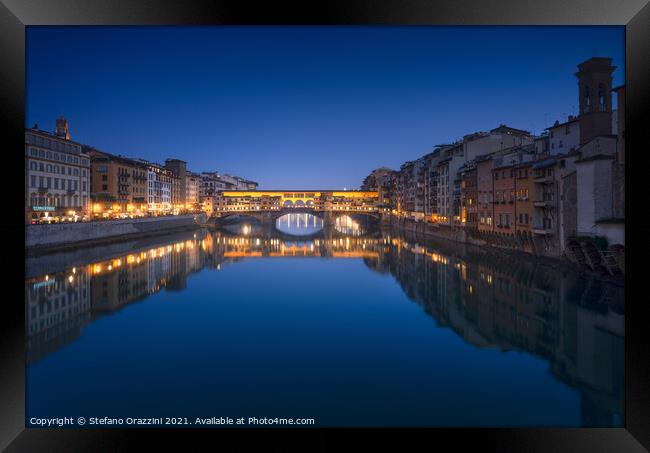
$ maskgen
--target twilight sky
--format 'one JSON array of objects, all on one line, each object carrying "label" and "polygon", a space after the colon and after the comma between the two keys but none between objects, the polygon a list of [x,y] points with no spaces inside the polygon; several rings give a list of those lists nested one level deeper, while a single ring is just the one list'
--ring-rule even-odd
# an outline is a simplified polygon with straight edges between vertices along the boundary
[{"label": "twilight sky", "polygon": [[577,112],[577,64],[593,56],[613,57],[615,86],[624,83],[624,27],[27,27],[26,128],[38,122],[40,129],[53,130],[56,116],[64,114],[69,121],[72,139],[112,153],[160,162],[171,156],[186,160],[191,171],[217,171],[239,175],[260,182],[260,188],[355,188],[372,169],[385,165],[397,169],[401,163],[428,153],[434,145],[453,141],[471,132],[493,129],[501,123],[538,133],[558,119]]}]

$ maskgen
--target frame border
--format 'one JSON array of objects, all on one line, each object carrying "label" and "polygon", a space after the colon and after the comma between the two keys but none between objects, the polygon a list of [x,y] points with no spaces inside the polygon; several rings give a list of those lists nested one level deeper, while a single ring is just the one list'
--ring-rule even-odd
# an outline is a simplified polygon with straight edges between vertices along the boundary
[{"label": "frame border", "polygon": [[[626,140],[633,153],[627,153],[628,188],[626,200],[628,241],[641,246],[650,235],[650,221],[643,219],[639,204],[633,208],[631,194],[644,193],[643,177],[631,179],[629,175],[647,168],[648,153],[642,154],[648,144],[650,85],[650,7],[647,0],[623,0],[616,4],[602,0],[550,0],[544,3],[532,0],[482,1],[459,0],[383,2],[360,0],[337,3],[305,3],[298,9],[288,10],[275,3],[255,8],[246,2],[221,2],[198,0],[191,3],[165,0],[0,0],[0,53],[4,62],[0,67],[0,107],[3,121],[12,133],[5,137],[7,149],[22,149],[25,123],[25,27],[31,25],[412,25],[626,25]],[[252,435],[268,447],[282,438],[282,443],[311,449],[324,449],[334,435],[359,433],[364,441],[357,446],[387,445],[387,435],[437,445],[442,438],[454,446],[529,452],[582,450],[594,452],[629,451],[647,451],[650,445],[650,372],[647,331],[648,315],[642,311],[643,297],[631,298],[633,294],[644,295],[640,269],[628,266],[626,277],[625,398],[625,428],[487,429],[474,428],[378,429],[245,430],[75,429],[25,429],[25,315],[21,300],[23,291],[16,287],[16,297],[6,298],[0,352],[0,447],[9,451],[121,451],[138,441],[173,443],[187,448],[187,432],[191,433],[193,443],[218,433],[220,440],[235,441],[241,447],[249,447]],[[22,197],[15,197],[8,216],[0,225],[9,245],[17,250],[14,257],[24,257],[24,234]],[[24,280],[24,268],[16,267],[4,275],[11,282]],[[643,247],[630,248],[629,260],[641,262],[645,256]],[[9,172],[18,187],[23,185],[22,172]],[[21,155],[9,153],[17,166]]]}]

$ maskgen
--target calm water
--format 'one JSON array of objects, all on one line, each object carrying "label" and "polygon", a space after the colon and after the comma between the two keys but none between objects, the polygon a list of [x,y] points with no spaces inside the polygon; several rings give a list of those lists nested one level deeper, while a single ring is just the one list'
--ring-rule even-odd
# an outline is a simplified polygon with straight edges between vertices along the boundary
[{"label": "calm water", "polygon": [[26,298],[27,360],[27,417],[255,417],[314,418],[319,426],[622,426],[624,377],[624,289],[561,269],[488,251],[376,231],[347,220],[326,228],[320,219],[305,218],[280,219],[272,229],[244,221],[222,232],[196,231],[141,241],[31,258],[27,264]]}]

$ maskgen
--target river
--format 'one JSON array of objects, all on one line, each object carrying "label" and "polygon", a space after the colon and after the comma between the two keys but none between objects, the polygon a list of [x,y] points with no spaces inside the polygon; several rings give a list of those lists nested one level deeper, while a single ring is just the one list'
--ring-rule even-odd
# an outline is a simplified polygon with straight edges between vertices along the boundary
[{"label": "river", "polygon": [[317,427],[352,426],[617,427],[624,426],[624,300],[623,287],[552,265],[499,252],[401,234],[344,217],[330,227],[311,214],[293,214],[269,228],[244,220],[217,231],[198,230],[122,244],[40,256],[28,259],[25,286],[27,350],[27,417],[188,417],[252,417],[313,418]]}]

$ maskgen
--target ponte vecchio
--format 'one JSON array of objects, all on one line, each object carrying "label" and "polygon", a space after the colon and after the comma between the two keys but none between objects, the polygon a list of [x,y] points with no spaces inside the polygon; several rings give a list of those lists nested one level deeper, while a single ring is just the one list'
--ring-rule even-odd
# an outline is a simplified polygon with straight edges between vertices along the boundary
[{"label": "ponte vecchio", "polygon": [[334,190],[301,190],[285,189],[283,190],[258,190],[224,191],[216,194],[211,198],[212,206],[208,206],[206,210],[216,217],[220,217],[235,213],[241,213],[272,212],[280,215],[287,212],[339,212],[362,213],[367,214],[380,212],[378,191]]}]

